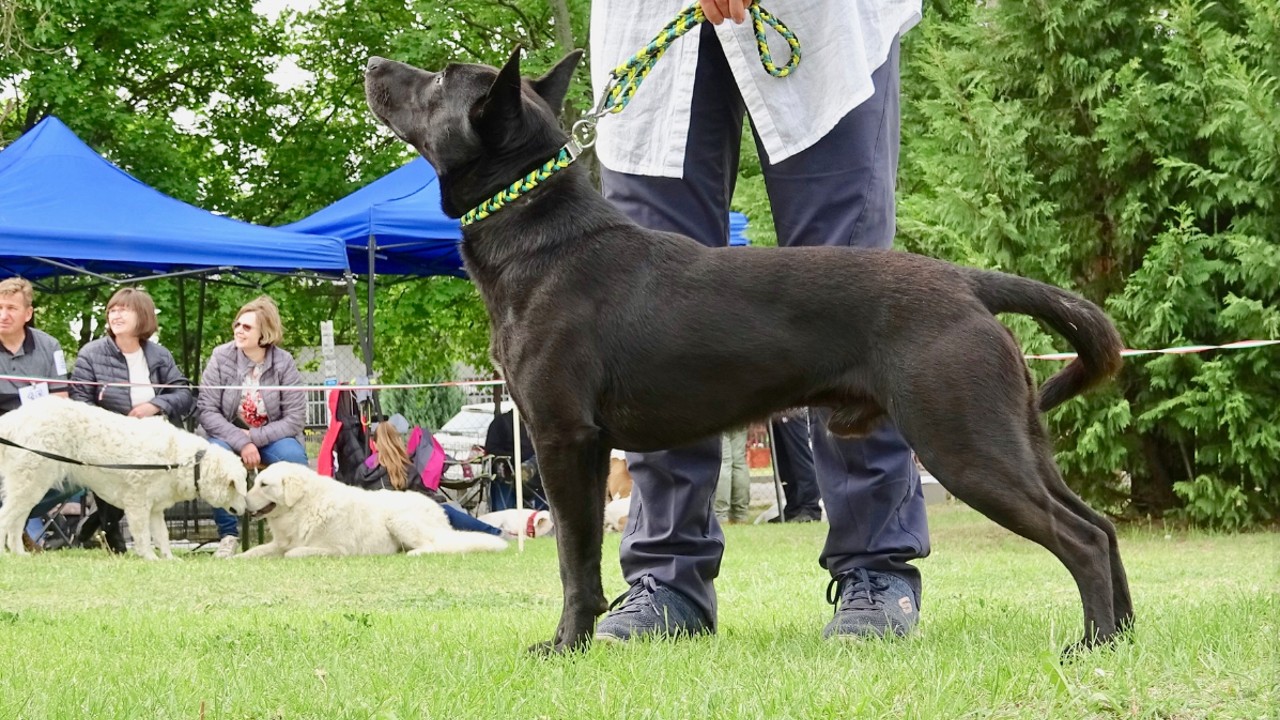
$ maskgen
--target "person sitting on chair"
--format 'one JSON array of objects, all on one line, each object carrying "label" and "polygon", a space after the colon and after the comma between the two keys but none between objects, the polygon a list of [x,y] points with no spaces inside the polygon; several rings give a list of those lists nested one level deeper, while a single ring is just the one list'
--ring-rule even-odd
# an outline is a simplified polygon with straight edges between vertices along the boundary
[{"label": "person sitting on chair", "polygon": [[[263,295],[240,307],[233,324],[233,340],[214,349],[205,368],[197,401],[199,424],[212,443],[237,452],[246,468],[252,469],[277,462],[309,463],[304,444],[305,396],[303,392],[269,388],[303,384],[292,355],[279,345],[284,333],[277,306],[270,297]],[[214,515],[219,537],[215,558],[231,558],[240,544],[238,519],[226,509],[214,508]]]},{"label": "person sitting on chair", "polygon": [[[59,342],[51,336],[30,326],[33,315],[33,287],[27,280],[20,278],[8,278],[0,282],[0,375],[33,378],[29,381],[0,379],[0,416],[42,395],[53,394],[67,397],[68,389],[64,382],[68,376],[64,354]],[[56,497],[61,491],[51,489],[44,500],[50,500]]]},{"label": "person sitting on chair", "polygon": [[385,421],[372,425],[372,442],[374,450],[356,468],[351,484],[371,490],[415,491],[426,495],[441,505],[451,526],[456,530],[482,532],[498,536],[505,535],[501,529],[477,519],[447,500],[438,490],[444,463],[444,451],[434,438],[417,427],[411,429],[407,420],[401,414],[394,414]]},{"label": "person sitting on chair", "polygon": [[[139,418],[159,415],[178,427],[193,410],[195,401],[189,381],[179,369],[171,352],[152,339],[158,328],[154,301],[144,289],[131,287],[118,290],[109,298],[106,308],[106,336],[90,342],[80,349],[72,375],[71,399],[100,407],[120,414]],[[77,532],[76,544],[87,545],[100,527],[110,551],[119,555],[127,552],[121,524],[125,511],[97,497],[95,512],[88,516]],[[127,383],[131,384],[106,386],[99,383]]]},{"label": "person sitting on chair", "polygon": [[[494,481],[491,486],[490,509],[496,511],[515,507],[514,470],[509,460],[515,456],[513,411],[507,411],[497,416],[490,424],[486,434],[485,453],[498,459],[494,464]],[[549,508],[540,494],[541,482],[532,444],[525,425],[521,425],[520,442],[520,455],[522,478],[525,488],[533,491],[525,495],[525,507],[541,511]]]}]

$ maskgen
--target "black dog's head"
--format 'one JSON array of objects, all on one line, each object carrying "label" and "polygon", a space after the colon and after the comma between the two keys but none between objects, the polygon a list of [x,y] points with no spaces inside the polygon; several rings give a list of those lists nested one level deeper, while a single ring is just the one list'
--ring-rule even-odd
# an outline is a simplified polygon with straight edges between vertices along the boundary
[{"label": "black dog's head", "polygon": [[501,69],[475,64],[450,64],[441,71],[432,72],[375,56],[369,60],[365,75],[366,99],[373,114],[399,138],[416,148],[434,168],[441,179],[445,213],[457,218],[478,202],[546,160],[568,139],[557,120],[573,73],[583,52],[571,52],[541,79],[527,80],[520,77],[520,51],[518,47]]}]

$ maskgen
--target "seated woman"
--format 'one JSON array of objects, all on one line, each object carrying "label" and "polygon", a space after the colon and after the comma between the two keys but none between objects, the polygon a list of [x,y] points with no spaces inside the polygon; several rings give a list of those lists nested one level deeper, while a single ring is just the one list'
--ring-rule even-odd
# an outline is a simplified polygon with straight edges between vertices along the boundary
[{"label": "seated woman", "polygon": [[[277,462],[308,464],[303,435],[305,416],[305,396],[303,392],[277,389],[283,386],[301,385],[301,379],[292,355],[279,345],[284,333],[277,306],[270,297],[263,295],[242,306],[234,318],[232,341],[214,348],[203,373],[197,404],[199,424],[211,442],[236,452],[246,467],[252,469]],[[218,528],[219,544],[214,554],[215,558],[228,558],[236,553],[239,543],[238,519],[226,510],[214,508],[214,518]]]},{"label": "seated woman", "polygon": [[[195,401],[189,381],[177,366],[172,353],[152,339],[158,330],[157,315],[153,299],[144,289],[122,288],[113,294],[106,304],[106,336],[90,342],[81,348],[74,366],[69,398],[133,417],[161,416],[176,426],[180,426],[193,409]],[[87,545],[100,526],[110,551],[119,554],[127,551],[120,524],[124,514],[123,510],[97,497],[96,511],[85,520],[77,534],[77,544]],[[102,383],[130,383],[107,386]]]},{"label": "seated woman", "polygon": [[440,503],[452,527],[456,530],[482,532],[498,536],[504,535],[502,530],[479,520],[447,501],[438,489],[443,467],[444,451],[434,439],[417,427],[411,428],[403,416],[395,414],[387,420],[373,425],[372,443],[374,450],[355,470],[351,477],[350,484],[370,490],[418,491]]}]

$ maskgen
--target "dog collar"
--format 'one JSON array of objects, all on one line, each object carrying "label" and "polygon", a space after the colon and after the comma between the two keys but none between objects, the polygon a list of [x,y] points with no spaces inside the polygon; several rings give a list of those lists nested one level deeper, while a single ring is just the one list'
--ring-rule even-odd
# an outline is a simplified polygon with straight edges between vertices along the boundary
[{"label": "dog collar", "polygon": [[488,217],[516,199],[530,191],[557,172],[567,167],[575,161],[582,149],[571,138],[553,158],[524,177],[462,216],[461,225],[466,226]]}]

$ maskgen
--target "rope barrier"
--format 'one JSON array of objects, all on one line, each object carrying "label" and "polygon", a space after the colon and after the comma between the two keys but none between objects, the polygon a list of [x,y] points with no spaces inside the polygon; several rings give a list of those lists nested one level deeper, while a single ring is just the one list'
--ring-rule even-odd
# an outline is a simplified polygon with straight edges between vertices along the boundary
[{"label": "rope barrier", "polygon": [[[396,389],[410,389],[448,387],[471,387],[505,385],[505,380],[474,380],[470,381],[450,381],[430,383],[349,384],[329,385],[303,385],[273,386],[263,385],[251,386],[261,390],[286,391],[318,391],[341,390],[372,391]],[[147,387],[163,389],[186,388],[196,391],[201,389],[218,390],[240,390],[250,386],[238,385],[213,385],[209,386],[90,381],[13,375],[0,375],[0,380],[30,383],[46,383],[62,385],[80,385],[100,387]],[[1159,349],[1126,349],[1121,352],[1121,356],[1128,357],[1158,354],[1191,354],[1217,350],[1235,350],[1280,345],[1280,340],[1243,340],[1220,345],[1196,345],[1178,346]],[[1027,360],[1060,361],[1077,358],[1077,353],[1024,354]]]},{"label": "rope barrier", "polygon": [[[1193,345],[1172,347],[1160,349],[1126,349],[1121,352],[1121,357],[1129,357],[1156,354],[1189,354],[1222,349],[1240,349],[1260,347],[1280,344],[1280,340],[1245,340],[1219,345]],[[1025,359],[1042,360],[1070,360],[1077,357],[1077,353],[1052,353],[1048,354],[1033,354],[1025,355]]]}]

